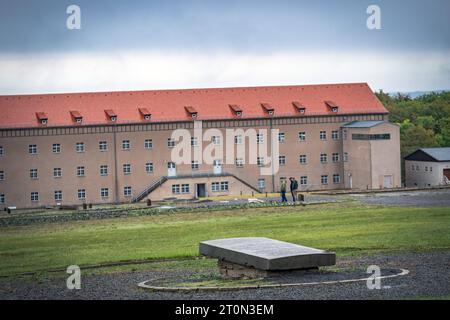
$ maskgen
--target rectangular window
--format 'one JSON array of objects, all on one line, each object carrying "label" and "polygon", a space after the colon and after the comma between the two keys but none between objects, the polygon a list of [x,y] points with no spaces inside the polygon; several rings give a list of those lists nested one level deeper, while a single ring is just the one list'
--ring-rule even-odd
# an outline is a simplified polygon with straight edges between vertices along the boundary
[{"label": "rectangular window", "polygon": [[415,166],[413,164],[411,167],[412,171],[416,170],[415,169]]},{"label": "rectangular window", "polygon": [[286,164],[286,156],[279,156],[279,165],[281,166],[285,166]]},{"label": "rectangular window", "polygon": [[84,189],[78,189],[77,194],[78,199],[81,200],[86,199],[86,190]]},{"label": "rectangular window", "polygon": [[54,200],[57,201],[61,201],[62,199],[62,191],[60,190],[56,191],[54,191]]},{"label": "rectangular window", "polygon": [[99,144],[99,150],[103,152],[107,151],[108,146],[107,141],[100,141]]},{"label": "rectangular window", "polygon": [[338,174],[334,174],[333,177],[333,183],[338,184],[340,183],[340,175]]},{"label": "rectangular window", "polygon": [[320,162],[322,163],[326,163],[327,161],[327,154],[323,153],[324,154],[320,154]]},{"label": "rectangular window", "polygon": [[332,139],[334,140],[338,140],[339,138],[339,131],[332,131]]},{"label": "rectangular window", "polygon": [[76,144],[76,152],[80,153],[85,152],[85,146],[83,142],[79,142],[77,143]]},{"label": "rectangular window", "polygon": [[264,143],[264,135],[262,133],[258,133],[256,136],[257,143],[260,144]]},{"label": "rectangular window", "polygon": [[212,187],[212,191],[215,192],[221,191],[220,190],[220,183],[218,182],[212,182],[211,187]]},{"label": "rectangular window", "polygon": [[122,150],[126,151],[130,150],[131,146],[130,144],[130,140],[123,140],[122,143]]},{"label": "rectangular window", "polygon": [[109,196],[109,189],[107,188],[101,188],[100,193],[101,193],[101,197],[104,198],[108,198]]},{"label": "rectangular window", "polygon": [[302,164],[307,164],[307,156],[305,155],[300,155],[299,158],[299,163]]},{"label": "rectangular window", "polygon": [[38,179],[38,170],[36,169],[30,169],[30,178],[33,179]]},{"label": "rectangular window", "polygon": [[433,170],[433,167],[430,167],[430,172],[434,171]]},{"label": "rectangular window", "polygon": [[425,172],[428,172],[428,166],[425,166]]},{"label": "rectangular window", "polygon": [[153,163],[146,163],[145,168],[146,172],[149,173],[153,173],[154,167]]},{"label": "rectangular window", "polygon": [[236,158],[235,161],[236,167],[240,168],[244,166],[244,162],[242,158]]},{"label": "rectangular window", "polygon": [[280,143],[284,143],[285,141],[285,133],[279,133],[278,136],[278,142]]},{"label": "rectangular window", "polygon": [[2,146],[0,146],[0,156],[4,156],[4,147]]},{"label": "rectangular window", "polygon": [[123,164],[123,173],[126,175],[131,174],[131,165],[129,164]]},{"label": "rectangular window", "polygon": [[328,184],[328,175],[321,175],[321,184],[325,185]]},{"label": "rectangular window", "polygon": [[178,184],[173,184],[172,187],[172,193],[175,194],[180,194],[180,185]]},{"label": "rectangular window", "polygon": [[220,145],[221,141],[220,136],[212,136],[212,143],[215,145]]},{"label": "rectangular window", "polygon": [[34,202],[40,201],[39,200],[39,193],[37,192],[31,192],[31,201]]},{"label": "rectangular window", "polygon": [[199,169],[199,165],[198,161],[191,161],[191,169],[193,170],[197,170]]},{"label": "rectangular window", "polygon": [[84,177],[85,175],[85,168],[84,166],[81,166],[77,167],[77,176],[80,177]]},{"label": "rectangular window", "polygon": [[235,144],[242,144],[243,140],[242,135],[236,135],[235,138]]},{"label": "rectangular window", "polygon": [[60,178],[62,175],[62,169],[60,168],[54,168],[53,171],[53,177],[56,178]]},{"label": "rectangular window", "polygon": [[257,165],[260,167],[264,166],[264,157],[257,157]]},{"label": "rectangular window", "polygon": [[345,152],[344,155],[343,161],[346,162],[348,162],[349,156],[347,152]]},{"label": "rectangular window", "polygon": [[307,180],[307,176],[301,176],[300,179],[300,185],[305,186],[306,186],[308,182]]},{"label": "rectangular window", "polygon": [[326,138],[326,131],[320,131],[320,140],[326,140],[327,136]]},{"label": "rectangular window", "polygon": [[306,141],[306,133],[304,132],[299,132],[298,135],[299,141]]},{"label": "rectangular window", "polygon": [[261,189],[265,189],[266,185],[266,183],[265,179],[258,179],[258,188]]},{"label": "rectangular window", "polygon": [[126,197],[130,197],[132,194],[132,190],[131,186],[125,186],[124,189],[124,196]]},{"label": "rectangular window", "polygon": [[1,204],[5,203],[5,195],[4,194],[0,194],[0,203],[3,203]]},{"label": "rectangular window", "polygon": [[196,137],[191,137],[191,146],[196,147],[198,146],[198,138]]},{"label": "rectangular window", "polygon": [[334,163],[339,162],[339,153],[333,153],[332,156],[332,160]]},{"label": "rectangular window", "polygon": [[171,138],[168,138],[167,143],[168,147],[171,148],[175,147],[175,140]]},{"label": "rectangular window", "polygon": [[61,145],[59,144],[53,144],[52,147],[52,152],[55,153],[60,153],[61,151]]},{"label": "rectangular window", "polygon": [[101,165],[100,168],[100,175],[103,176],[104,176],[108,175],[108,166],[106,165]]},{"label": "rectangular window", "polygon": [[5,175],[4,171],[0,171],[0,181],[6,180],[5,179]]},{"label": "rectangular window", "polygon": [[352,139],[355,140],[390,140],[390,134],[386,133],[387,134],[352,134]]},{"label": "rectangular window", "polygon": [[229,190],[229,186],[228,181],[224,181],[220,182],[220,190],[223,191],[227,191]]},{"label": "rectangular window", "polygon": [[29,154],[36,154],[38,153],[37,146],[38,145],[33,144],[31,145],[29,145],[28,150]]},{"label": "rectangular window", "polygon": [[181,187],[181,192],[184,194],[189,194],[190,192],[190,188],[189,184],[182,184]]},{"label": "rectangular window", "polygon": [[146,139],[144,142],[144,148],[147,149],[152,149],[153,147],[153,143],[152,139]]}]

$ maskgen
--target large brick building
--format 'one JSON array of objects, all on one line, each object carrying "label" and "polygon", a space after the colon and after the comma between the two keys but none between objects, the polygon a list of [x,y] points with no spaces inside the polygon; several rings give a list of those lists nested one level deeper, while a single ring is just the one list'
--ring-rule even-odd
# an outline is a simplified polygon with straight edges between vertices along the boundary
[{"label": "large brick building", "polygon": [[[300,188],[310,190],[351,188],[370,189],[397,187],[401,184],[400,167],[399,127],[387,122],[387,111],[365,83],[348,84],[230,88],[87,93],[0,96],[0,206],[32,207],[46,205],[142,201],[148,198],[155,200],[174,197],[179,198],[231,194],[248,194],[259,191],[278,191],[281,178],[297,177]],[[248,164],[245,159],[235,158],[231,163],[219,157],[211,164],[193,161],[184,164],[174,163],[171,153],[178,142],[171,139],[175,129],[186,129],[193,135],[191,140],[192,150],[206,148],[211,144],[222,146],[228,143],[226,129],[243,129],[270,130],[257,135],[257,144],[265,143],[270,152],[274,142],[269,138],[271,130],[278,129],[279,153],[276,160],[278,169],[261,176],[261,167],[275,164],[261,156],[255,164]],[[249,152],[246,136],[236,135],[232,139],[232,149],[242,145]],[[196,137],[193,130],[200,127],[205,131],[215,127],[217,136]]]}]

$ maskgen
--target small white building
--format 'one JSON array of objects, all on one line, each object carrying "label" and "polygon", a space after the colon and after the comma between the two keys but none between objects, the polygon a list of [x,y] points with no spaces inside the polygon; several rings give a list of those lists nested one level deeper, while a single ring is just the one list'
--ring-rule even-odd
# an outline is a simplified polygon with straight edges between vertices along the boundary
[{"label": "small white building", "polygon": [[423,148],[419,149],[405,157],[405,179],[406,187],[426,187],[444,185],[450,185],[450,147],[444,148]]}]

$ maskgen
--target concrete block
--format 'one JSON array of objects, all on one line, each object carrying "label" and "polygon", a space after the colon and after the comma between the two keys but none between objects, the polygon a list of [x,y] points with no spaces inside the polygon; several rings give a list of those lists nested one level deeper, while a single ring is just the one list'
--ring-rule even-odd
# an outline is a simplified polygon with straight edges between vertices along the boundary
[{"label": "concrete block", "polygon": [[272,239],[260,237],[246,237],[244,238],[232,238],[204,241],[200,243],[199,248],[200,254],[244,266],[268,271],[285,270],[307,269],[333,265],[337,262],[335,253]]}]

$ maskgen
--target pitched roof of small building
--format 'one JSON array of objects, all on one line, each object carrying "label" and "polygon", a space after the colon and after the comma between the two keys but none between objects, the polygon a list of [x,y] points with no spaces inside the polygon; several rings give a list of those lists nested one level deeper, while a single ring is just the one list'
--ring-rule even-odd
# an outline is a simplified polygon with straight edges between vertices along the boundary
[{"label": "pitched roof of small building", "polygon": [[[117,115],[116,123],[138,123],[143,121],[139,108],[146,108],[152,115],[151,122],[192,121],[192,117],[185,111],[185,106],[194,106],[198,114],[196,120],[229,119],[235,119],[235,113],[228,105],[238,105],[242,110],[242,118],[260,118],[269,117],[268,113],[261,107],[261,103],[266,103],[273,107],[275,117],[339,115],[344,114],[384,114],[388,112],[365,82],[347,84],[281,86],[170,90],[129,91],[113,92],[50,94],[26,95],[10,95],[0,96],[0,128],[19,127],[37,127],[42,126],[36,119],[36,112],[43,112],[49,117],[46,126],[74,126],[70,111],[75,109],[84,116],[82,125],[103,124],[111,123],[104,111],[108,109]],[[339,107],[338,113],[332,112],[325,101],[331,101]],[[305,109],[302,114],[293,102],[300,103]]]},{"label": "pitched roof of small building", "polygon": [[450,147],[444,147],[442,148],[423,148],[419,149],[408,155],[403,159],[407,160],[418,161],[422,161],[443,162],[450,161]]}]

